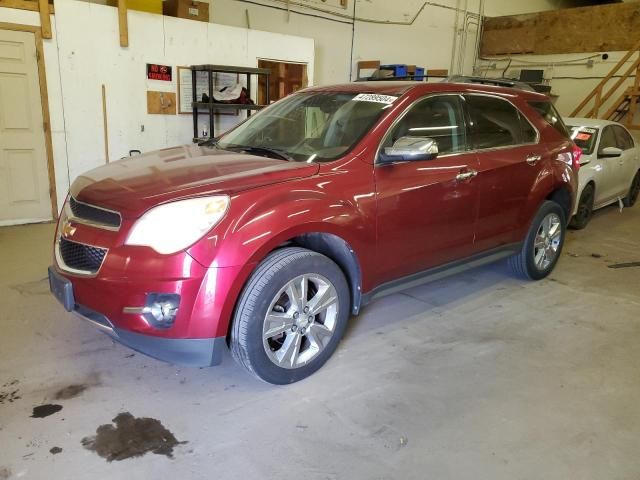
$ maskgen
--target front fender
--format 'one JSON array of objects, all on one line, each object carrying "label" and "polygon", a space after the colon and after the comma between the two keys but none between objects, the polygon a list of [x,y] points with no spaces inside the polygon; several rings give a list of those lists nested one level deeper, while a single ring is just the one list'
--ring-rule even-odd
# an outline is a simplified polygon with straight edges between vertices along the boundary
[{"label": "front fender", "polygon": [[[218,305],[216,313],[218,320],[217,333],[226,332],[239,294],[258,263],[272,251],[294,238],[319,233],[330,234],[344,241],[353,251],[360,269],[362,292],[370,289],[374,273],[371,269],[375,259],[375,195],[371,194],[373,187],[362,182],[352,182],[359,187],[354,192],[343,182],[334,182],[330,179],[336,175],[318,176],[313,180],[292,184],[282,184],[263,189],[243,192],[232,198],[230,210],[224,220],[205,238],[189,249],[188,253],[198,262],[209,269],[209,276],[219,278],[208,283],[220,284],[220,276],[225,276],[224,305]],[[335,190],[330,187],[335,183]]]}]

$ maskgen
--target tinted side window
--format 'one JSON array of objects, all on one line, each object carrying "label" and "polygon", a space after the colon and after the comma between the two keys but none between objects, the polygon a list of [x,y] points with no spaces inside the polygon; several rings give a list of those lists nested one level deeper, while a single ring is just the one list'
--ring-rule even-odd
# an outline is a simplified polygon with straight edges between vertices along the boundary
[{"label": "tinted side window", "polygon": [[560,133],[564,136],[569,137],[569,132],[561,117],[551,102],[529,102],[529,105],[533,108],[543,117],[545,121],[556,129]]},{"label": "tinted side window", "polygon": [[460,97],[453,95],[446,95],[427,98],[415,104],[404,116],[385,140],[383,148],[389,147],[400,138],[405,136],[416,137],[428,137],[434,139],[438,146],[439,154],[447,154],[461,152],[467,149],[464,117]]},{"label": "tinted side window", "polygon": [[519,111],[507,101],[494,97],[475,95],[466,96],[471,123],[471,143],[475,149],[482,149],[509,146],[528,142],[523,141],[522,120]]},{"label": "tinted side window", "polygon": [[634,147],[634,143],[633,139],[629,133],[625,129],[617,125],[612,127],[615,132],[617,140],[617,146],[623,150],[627,150]]},{"label": "tinted side window", "polygon": [[537,132],[531,124],[521,112],[519,112],[521,128],[522,136],[523,143],[533,143],[537,141]]},{"label": "tinted side window", "polygon": [[606,126],[603,130],[600,142],[598,149],[598,153],[602,152],[603,149],[609,147],[617,147],[617,141],[616,137],[615,132],[612,126]]}]

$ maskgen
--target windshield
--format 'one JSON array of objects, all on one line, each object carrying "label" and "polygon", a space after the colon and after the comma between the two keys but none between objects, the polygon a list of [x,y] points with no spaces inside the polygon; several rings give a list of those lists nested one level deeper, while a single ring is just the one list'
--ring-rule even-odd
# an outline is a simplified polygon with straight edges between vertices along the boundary
[{"label": "windshield", "polygon": [[597,137],[598,129],[594,128],[579,126],[573,126],[567,125],[571,132],[571,138],[574,142],[582,151],[584,155],[589,155],[593,153],[595,146]]},{"label": "windshield", "polygon": [[221,137],[216,146],[220,149],[246,151],[252,154],[277,157],[297,162],[329,161],[341,157],[353,148],[397,97],[384,95],[326,92],[311,92],[292,95],[272,105],[253,116],[233,130]]}]

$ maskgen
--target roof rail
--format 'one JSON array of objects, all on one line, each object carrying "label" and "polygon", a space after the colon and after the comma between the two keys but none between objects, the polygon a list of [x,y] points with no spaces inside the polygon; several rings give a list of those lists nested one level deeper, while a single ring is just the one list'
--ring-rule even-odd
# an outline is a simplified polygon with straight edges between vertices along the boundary
[{"label": "roof rail", "polygon": [[456,75],[453,76],[450,76],[443,80],[443,82],[454,83],[474,83],[478,84],[489,85],[512,88],[533,92],[537,92],[532,86],[525,82],[515,80],[506,78],[491,78]]}]

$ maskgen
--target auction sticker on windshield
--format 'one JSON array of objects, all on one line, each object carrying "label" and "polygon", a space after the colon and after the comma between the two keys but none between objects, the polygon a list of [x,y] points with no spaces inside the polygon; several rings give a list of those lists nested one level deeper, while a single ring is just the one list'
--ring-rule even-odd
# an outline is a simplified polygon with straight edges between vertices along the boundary
[{"label": "auction sticker on windshield", "polygon": [[398,97],[394,96],[374,94],[366,94],[362,93],[364,94],[359,94],[353,98],[353,101],[360,101],[380,103],[386,104],[390,104],[394,102]]}]

